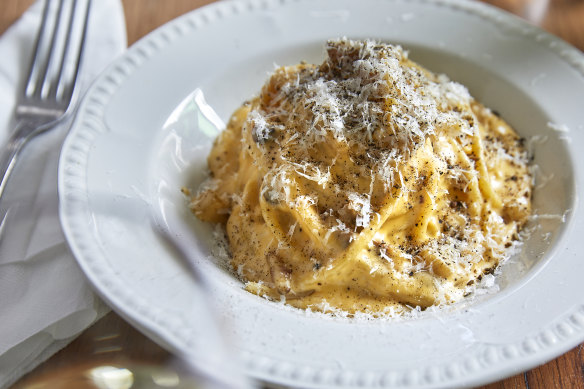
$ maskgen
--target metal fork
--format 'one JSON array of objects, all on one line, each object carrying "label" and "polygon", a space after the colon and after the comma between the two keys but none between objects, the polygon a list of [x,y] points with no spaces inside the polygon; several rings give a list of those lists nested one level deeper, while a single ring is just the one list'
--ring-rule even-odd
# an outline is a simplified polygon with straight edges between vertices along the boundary
[{"label": "metal fork", "polygon": [[54,127],[65,115],[70,105],[79,69],[86,36],[90,5],[91,0],[45,0],[41,24],[38,32],[26,82],[17,99],[15,110],[16,127],[9,137],[2,150],[0,161],[0,199],[3,194],[8,180],[22,149],[30,139]]}]

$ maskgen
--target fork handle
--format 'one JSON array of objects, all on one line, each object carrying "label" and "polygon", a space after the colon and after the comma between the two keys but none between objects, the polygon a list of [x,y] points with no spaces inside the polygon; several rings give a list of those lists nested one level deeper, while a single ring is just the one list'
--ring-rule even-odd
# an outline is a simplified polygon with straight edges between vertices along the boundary
[{"label": "fork handle", "polygon": [[8,180],[15,166],[20,152],[24,146],[36,131],[37,126],[31,123],[21,122],[11,134],[2,150],[2,154],[0,158],[0,199],[2,198]]}]

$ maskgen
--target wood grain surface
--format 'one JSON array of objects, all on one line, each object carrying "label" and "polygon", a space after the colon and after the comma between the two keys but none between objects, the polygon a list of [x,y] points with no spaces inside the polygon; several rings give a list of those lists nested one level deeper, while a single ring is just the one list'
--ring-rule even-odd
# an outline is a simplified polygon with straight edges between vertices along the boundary
[{"label": "wood grain surface", "polygon": [[[20,388],[30,388],[29,384],[44,382],[43,386],[34,386],[38,388],[68,387],[75,388],[91,387],[80,381],[72,381],[73,385],[56,384],[50,379],[58,373],[62,378],[63,373],[103,364],[123,365],[129,361],[156,364],[166,363],[172,356],[132,327],[113,311],[86,331],[68,346],[22,379],[15,387]],[[548,363],[533,369],[483,387],[481,389],[584,389],[584,343],[572,350]],[[154,29],[172,19],[189,11],[212,2],[212,0],[122,0],[126,17],[128,40],[130,45]],[[552,0],[547,13],[542,22],[542,27],[584,51],[584,0]],[[33,2],[33,0],[0,0],[0,33],[4,32]],[[490,0],[489,2],[507,10],[517,12],[518,2],[523,3],[534,0]]]}]

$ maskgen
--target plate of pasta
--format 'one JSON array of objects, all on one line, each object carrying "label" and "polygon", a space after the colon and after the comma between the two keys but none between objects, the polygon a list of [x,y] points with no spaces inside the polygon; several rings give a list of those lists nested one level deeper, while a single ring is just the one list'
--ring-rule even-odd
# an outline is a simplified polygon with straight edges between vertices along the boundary
[{"label": "plate of pasta", "polygon": [[377,1],[244,0],[219,2],[180,17],[145,37],[106,70],[84,97],[62,152],[59,174],[62,225],[75,258],[99,294],[110,306],[150,337],[177,353],[200,345],[196,314],[191,307],[192,278],[157,235],[151,223],[153,209],[164,215],[171,232],[191,254],[208,281],[211,302],[225,322],[246,375],[267,385],[310,388],[345,387],[471,387],[504,378],[552,359],[584,340],[584,289],[578,269],[584,218],[578,196],[584,172],[576,151],[584,145],[584,130],[579,111],[566,101],[584,101],[584,56],[571,46],[517,18],[480,3],[455,0]]}]

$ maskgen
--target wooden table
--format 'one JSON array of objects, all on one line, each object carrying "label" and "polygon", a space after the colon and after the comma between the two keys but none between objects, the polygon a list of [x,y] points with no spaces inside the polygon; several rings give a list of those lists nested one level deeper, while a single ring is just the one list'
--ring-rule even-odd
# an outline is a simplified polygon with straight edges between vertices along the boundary
[{"label": "wooden table", "polygon": [[[166,361],[171,355],[137,331],[116,314],[112,312],[99,321],[68,346],[24,378],[17,386],[24,387],[28,384],[49,377],[43,388],[58,387],[49,380],[57,372],[67,372],[71,365],[78,369],[105,363],[123,365],[132,361],[156,364]],[[569,389],[584,388],[584,343],[547,364],[531,370],[483,387],[483,389]],[[122,0],[125,10],[129,45],[157,27],[174,18],[191,10],[212,2],[212,0]],[[552,6],[542,24],[548,30],[568,41],[580,49],[584,51],[584,0],[553,0]],[[0,34],[23,13],[34,0],[1,0],[0,5]],[[512,11],[517,11],[518,0],[488,0],[497,5]],[[70,386],[64,386],[62,382],[59,387],[84,388],[80,382],[73,380]]]}]

